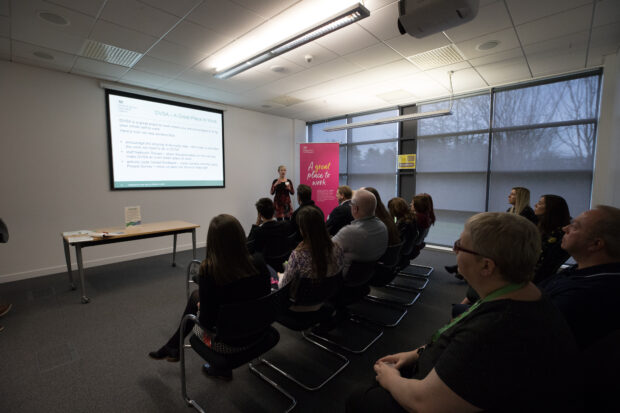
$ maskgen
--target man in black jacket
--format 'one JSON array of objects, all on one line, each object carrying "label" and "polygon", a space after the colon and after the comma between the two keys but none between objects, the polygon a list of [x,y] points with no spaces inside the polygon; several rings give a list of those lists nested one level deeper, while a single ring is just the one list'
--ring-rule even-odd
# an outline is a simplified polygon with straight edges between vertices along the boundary
[{"label": "man in black jacket", "polygon": [[339,205],[332,210],[328,217],[326,224],[329,234],[333,236],[343,227],[350,224],[353,220],[353,217],[351,211],[351,205],[352,191],[350,187],[346,185],[339,187],[337,191],[337,197]]},{"label": "man in black jacket", "polygon": [[255,204],[257,211],[257,220],[255,225],[253,225],[248,236],[248,248],[250,253],[259,252],[266,256],[275,255],[280,255],[286,252],[289,248],[288,236],[291,230],[289,221],[276,221],[273,217],[275,211],[273,201],[268,198],[260,198]]}]

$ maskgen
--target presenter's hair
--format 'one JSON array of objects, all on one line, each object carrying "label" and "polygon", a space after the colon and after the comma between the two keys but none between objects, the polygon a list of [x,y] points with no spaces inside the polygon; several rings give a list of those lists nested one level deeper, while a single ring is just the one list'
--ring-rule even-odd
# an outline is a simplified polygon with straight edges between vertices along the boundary
[{"label": "presenter's hair", "polygon": [[303,203],[309,202],[311,199],[312,191],[311,187],[308,186],[304,184],[300,184],[297,188],[298,197],[300,202]]},{"label": "presenter's hair", "polygon": [[221,285],[225,285],[238,279],[254,275],[258,273],[257,269],[253,264],[246,245],[246,240],[245,233],[241,225],[237,219],[231,215],[225,214],[220,214],[212,219],[208,228],[206,252],[206,257],[201,266],[201,275],[205,275],[213,278],[216,284]]},{"label": "presenter's hair", "polygon": [[287,167],[284,165],[279,165],[277,169],[278,174],[279,173],[281,169]]},{"label": "presenter's hair", "polygon": [[500,273],[506,281],[517,283],[529,281],[533,278],[535,265],[539,258],[541,247],[541,238],[537,227],[527,219],[519,215],[507,213],[485,212],[474,215],[465,222],[464,232],[469,232],[472,243],[471,248],[483,257],[489,258],[494,261]]},{"label": "presenter's hair", "polygon": [[333,259],[332,253],[333,249],[333,243],[324,223],[324,217],[321,211],[317,207],[309,206],[299,210],[296,218],[298,227],[303,238],[303,242],[298,245],[297,250],[303,249],[309,250],[312,258],[313,277],[320,279],[324,278],[327,274],[329,262]]},{"label": "presenter's hair", "polygon": [[352,198],[353,192],[351,188],[347,185],[342,185],[344,186],[339,186],[337,192],[346,200],[350,199]]},{"label": "presenter's hair", "polygon": [[271,219],[274,214],[274,206],[273,201],[269,198],[260,198],[255,205],[258,213],[263,217],[267,219]]},{"label": "presenter's hair", "polygon": [[376,200],[375,216],[381,220],[385,225],[388,231],[388,245],[392,245],[396,244],[400,242],[400,237],[398,229],[395,224],[393,219],[384,205],[378,192],[375,188],[371,187],[365,187],[364,189],[370,192],[375,196]]}]

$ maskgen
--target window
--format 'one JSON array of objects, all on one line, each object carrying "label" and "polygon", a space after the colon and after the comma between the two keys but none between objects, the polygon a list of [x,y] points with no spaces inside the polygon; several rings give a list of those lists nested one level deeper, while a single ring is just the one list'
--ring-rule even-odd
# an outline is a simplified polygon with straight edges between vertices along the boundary
[{"label": "window", "polygon": [[332,132],[323,132],[326,127],[390,117],[398,115],[398,109],[358,115],[327,121],[321,121],[307,125],[308,142],[340,142],[340,185],[349,185],[354,189],[365,186],[374,187],[380,193],[383,203],[397,195],[396,163],[398,151],[398,123],[371,126]]}]

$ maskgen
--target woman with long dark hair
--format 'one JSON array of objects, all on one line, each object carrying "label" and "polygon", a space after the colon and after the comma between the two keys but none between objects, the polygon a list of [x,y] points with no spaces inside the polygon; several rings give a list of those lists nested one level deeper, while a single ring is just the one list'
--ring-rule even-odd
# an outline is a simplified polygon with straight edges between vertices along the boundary
[{"label": "woman with long dark hair", "polygon": [[377,201],[375,211],[375,216],[381,220],[387,228],[388,232],[388,246],[397,244],[401,241],[398,229],[392,217],[381,200],[381,198],[378,192],[375,188],[371,187],[365,187],[364,189],[372,193],[375,197]]},{"label": "woman with long dark hair", "polygon": [[296,217],[298,226],[303,239],[291,254],[288,260],[284,273],[279,274],[279,286],[282,287],[298,278],[308,278],[321,279],[339,274],[343,267],[343,250],[338,244],[333,243],[325,226],[322,212],[317,207],[308,207],[299,210]]},{"label": "woman with long dark hair", "polygon": [[395,221],[398,229],[401,240],[404,242],[410,241],[409,245],[403,245],[403,250],[410,248],[411,244],[416,240],[419,231],[416,224],[416,220],[415,216],[405,199],[398,197],[388,200],[388,211]]},{"label": "woman with long dark hair", "polygon": [[[198,313],[199,322],[206,328],[211,329],[216,325],[220,306],[231,303],[247,301],[262,297],[270,292],[270,274],[260,254],[250,255],[247,250],[245,233],[239,221],[231,215],[222,214],[213,218],[210,223],[207,236],[206,258],[201,264],[198,279],[199,289],[194,291],[187,302],[183,315]],[[258,338],[250,337],[241,341],[232,343],[214,342],[197,325],[193,331],[209,347],[216,351],[229,353],[241,350]],[[167,343],[157,351],[150,352],[149,356],[154,359],[166,359],[173,362],[179,361],[180,333],[178,328]],[[185,337],[193,328],[189,324],[187,330],[182,332]],[[204,370],[209,374],[221,376],[222,372],[217,373]],[[229,372],[222,374],[227,377]]]},{"label": "woman with long dark hair", "polygon": [[548,194],[542,196],[535,205],[534,212],[538,220],[538,228],[541,235],[541,254],[537,263],[533,282],[537,284],[555,273],[562,264],[569,258],[569,254],[560,247],[564,233],[562,228],[570,223],[571,219],[568,206],[564,198],[557,195]]}]

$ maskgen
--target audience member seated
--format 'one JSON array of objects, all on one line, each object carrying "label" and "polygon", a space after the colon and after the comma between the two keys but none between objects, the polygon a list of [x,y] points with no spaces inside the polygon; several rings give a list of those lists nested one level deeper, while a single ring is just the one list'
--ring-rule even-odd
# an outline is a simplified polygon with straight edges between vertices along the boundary
[{"label": "audience member seated", "polygon": [[431,227],[435,223],[436,219],[434,212],[433,201],[431,196],[426,193],[422,193],[415,196],[414,197],[411,203],[411,207],[412,211],[415,215],[416,223],[418,230],[418,236],[414,243],[415,245],[411,254],[410,259],[414,259],[418,256],[420,252],[425,246],[424,241]]},{"label": "audience member seated", "polygon": [[377,260],[383,255],[387,248],[388,242],[388,235],[386,226],[374,215],[376,207],[376,197],[370,192],[364,189],[360,189],[354,192],[351,202],[351,210],[354,220],[348,225],[343,228],[331,239],[341,247],[344,253],[344,260],[343,277],[346,278],[351,262],[356,261],[368,262]]},{"label": "audience member seated", "polygon": [[[303,208],[297,215],[298,224],[303,240],[291,254],[284,272],[278,274],[280,288],[300,278],[311,278],[319,280],[337,275],[342,271],[344,260],[343,251],[341,247],[333,242],[328,234],[323,221],[323,216],[318,208]],[[317,311],[320,305],[312,308],[306,307],[289,307],[293,311]]]},{"label": "audience member seated", "polygon": [[614,330],[620,329],[620,307],[617,302],[620,295],[620,209],[602,205],[581,214],[563,229],[565,233],[560,246],[571,255],[577,264],[541,282],[540,288],[557,306],[570,326],[580,347],[584,348]]},{"label": "audience member seated", "polygon": [[530,280],[540,251],[540,237],[536,227],[521,216],[502,213],[482,213],[471,217],[466,223],[460,238],[455,244],[458,265],[464,277],[476,290],[483,299],[465,314],[438,330],[427,344],[412,351],[384,356],[375,363],[376,383],[371,389],[358,392],[350,397],[347,404],[347,412],[470,412],[481,411],[522,412],[542,412],[571,411],[579,406],[578,392],[573,389],[574,377],[568,373],[577,353],[576,345],[569,329],[558,310]]},{"label": "audience member seated", "polygon": [[[291,223],[293,228],[292,232],[299,232],[296,217],[300,210],[311,207],[319,210],[322,216],[323,212],[317,207],[315,203],[311,198],[312,194],[312,189],[308,186],[303,184],[299,184],[297,188],[297,198],[299,206],[293,213],[291,219]],[[300,242],[302,238],[301,235],[298,238]]]},{"label": "audience member seated", "polygon": [[[396,222],[400,237],[403,242],[407,241],[414,242],[416,239],[419,232],[416,223],[416,219],[414,214],[411,210],[405,199],[398,197],[388,200],[388,209],[390,214]],[[403,250],[406,250],[410,246],[403,244]]]},{"label": "audience member seated", "polygon": [[257,219],[256,224],[252,225],[247,241],[250,254],[256,252],[260,252],[265,256],[270,254],[275,255],[279,255],[290,249],[289,248],[288,236],[291,230],[289,221],[278,221],[274,219],[275,208],[272,200],[268,198],[260,198],[255,204],[257,211]]},{"label": "audience member seated", "polygon": [[[207,236],[206,259],[202,262],[198,278],[199,289],[192,293],[183,314],[198,314],[199,321],[207,329],[214,328],[218,318],[218,312],[221,305],[251,300],[262,297],[270,292],[270,274],[265,265],[260,254],[249,255],[246,245],[245,234],[241,225],[236,218],[230,215],[222,214],[213,218],[210,223]],[[158,350],[149,353],[150,358],[163,359],[175,362],[179,360],[180,333],[178,328],[165,345]],[[231,352],[240,351],[253,342],[237,342],[233,343],[213,342],[210,336],[196,326],[193,331],[207,346],[218,352]],[[190,326],[183,332],[184,337],[192,331]],[[221,377],[221,372],[206,372]]]},{"label": "audience member seated", "polygon": [[562,228],[570,224],[571,219],[568,206],[566,202],[562,197],[555,195],[543,195],[535,205],[534,211],[538,222],[537,226],[541,235],[541,253],[535,269],[533,283],[538,284],[543,280],[556,273],[562,264],[569,258],[569,254],[561,248],[561,243],[564,233]]},{"label": "audience member seated", "polygon": [[375,196],[377,203],[375,211],[375,216],[381,220],[387,228],[388,232],[388,246],[397,244],[401,241],[398,229],[395,223],[393,217],[389,213],[382,201],[378,192],[375,188],[371,187],[366,187],[362,188],[370,192]]},{"label": "audience member seated", "polygon": [[349,186],[345,185],[339,187],[337,191],[337,197],[339,205],[332,210],[327,219],[326,226],[328,231],[331,236],[335,235],[341,228],[351,223],[353,219],[351,212],[350,202],[352,197],[353,192]]},{"label": "audience member seated", "polygon": [[537,223],[537,218],[533,210],[530,206],[530,192],[527,188],[521,187],[514,187],[509,194],[508,201],[511,206],[506,212],[520,215],[524,217],[535,224]]}]

